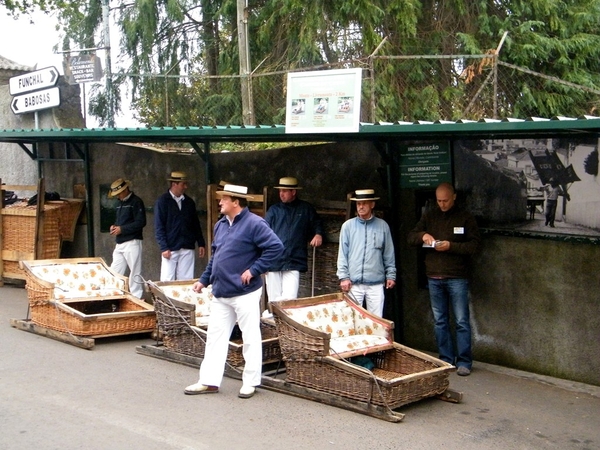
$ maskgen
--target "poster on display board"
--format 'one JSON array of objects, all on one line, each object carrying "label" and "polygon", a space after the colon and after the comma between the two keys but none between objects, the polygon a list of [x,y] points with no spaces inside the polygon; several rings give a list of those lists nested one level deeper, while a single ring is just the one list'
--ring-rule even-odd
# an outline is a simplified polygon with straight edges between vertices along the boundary
[{"label": "poster on display board", "polygon": [[477,216],[480,226],[523,234],[535,234],[555,237],[568,236],[595,240],[600,239],[600,176],[597,136],[548,137],[518,138],[461,139],[455,142],[453,152],[455,185],[469,210]]},{"label": "poster on display board", "polygon": [[335,70],[289,73],[287,77],[286,124],[286,133],[345,132],[359,132],[360,118],[362,69],[341,69]]}]

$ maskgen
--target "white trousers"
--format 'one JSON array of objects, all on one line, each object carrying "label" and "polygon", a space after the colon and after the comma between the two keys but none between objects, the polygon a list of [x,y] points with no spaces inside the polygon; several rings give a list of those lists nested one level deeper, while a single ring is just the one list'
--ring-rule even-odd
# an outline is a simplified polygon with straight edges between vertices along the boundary
[{"label": "white trousers", "polygon": [[284,300],[297,298],[299,286],[299,271],[277,271],[275,272],[268,272],[266,275],[266,280],[268,301]]},{"label": "white trousers", "polygon": [[262,337],[260,327],[260,301],[263,287],[245,295],[229,298],[213,298],[211,305],[211,313],[209,317],[205,355],[199,370],[199,382],[204,385],[221,386],[228,351],[229,339],[237,320],[237,322],[242,333],[243,345],[243,354],[245,365],[242,376],[243,386],[257,386],[261,384],[262,361]]},{"label": "white trousers", "polygon": [[191,249],[181,249],[176,251],[172,251],[170,259],[167,259],[161,256],[161,268],[160,281],[190,280],[194,278],[195,258],[195,251]]},{"label": "white trousers", "polygon": [[361,306],[365,307],[363,302],[366,302],[366,309],[370,312],[380,317],[383,317],[384,302],[385,298],[384,289],[384,284],[369,285],[361,284],[353,284],[350,290],[351,298],[357,302]]},{"label": "white trousers", "polygon": [[127,270],[129,267],[129,291],[135,296],[142,299],[144,290],[141,278],[142,254],[142,240],[138,239],[134,239],[116,245],[112,257],[111,269],[122,275],[126,275]]}]

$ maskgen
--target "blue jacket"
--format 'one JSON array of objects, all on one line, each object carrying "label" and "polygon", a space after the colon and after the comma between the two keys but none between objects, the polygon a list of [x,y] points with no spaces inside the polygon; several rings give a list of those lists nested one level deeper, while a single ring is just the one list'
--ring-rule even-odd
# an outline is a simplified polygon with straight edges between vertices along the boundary
[{"label": "blue jacket", "polygon": [[162,253],[167,250],[176,251],[182,249],[195,249],[196,244],[200,247],[205,247],[205,241],[203,237],[197,212],[195,202],[189,197],[184,195],[181,211],[169,191],[168,191],[160,196],[156,202],[154,209],[154,215],[155,237]]},{"label": "blue jacket", "polygon": [[[283,245],[281,241],[269,227],[265,220],[244,208],[240,214],[235,217],[231,226],[226,216],[220,219],[215,225],[211,257],[207,266],[199,281],[205,286],[212,284],[212,293],[217,297],[229,298],[246,294],[259,289],[262,285],[261,274],[265,273],[283,251]],[[241,281],[241,276],[248,268],[253,276],[249,284],[243,285]]]},{"label": "blue jacket", "polygon": [[126,199],[120,201],[116,209],[116,216],[115,225],[121,226],[121,234],[116,236],[116,243],[119,244],[135,239],[143,240],[143,229],[146,225],[146,215],[144,203],[141,199],[132,192]]},{"label": "blue jacket", "polygon": [[394,247],[389,226],[384,220],[373,216],[367,220],[356,217],[343,223],[340,234],[337,267],[337,275],[340,280],[350,279],[353,284],[362,284],[373,285],[383,283],[387,280],[396,280],[396,273]]},{"label": "blue jacket", "polygon": [[307,244],[316,234],[323,235],[321,221],[312,205],[298,198],[289,203],[280,202],[270,207],[265,218],[271,228],[281,240],[284,246],[284,252],[269,269],[269,271],[281,271],[296,270],[304,273],[308,270],[307,259]]}]

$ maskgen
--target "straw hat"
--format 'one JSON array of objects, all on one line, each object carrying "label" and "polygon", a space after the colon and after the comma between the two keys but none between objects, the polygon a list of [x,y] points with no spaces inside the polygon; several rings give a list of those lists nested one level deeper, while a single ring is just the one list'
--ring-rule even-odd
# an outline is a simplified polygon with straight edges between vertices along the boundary
[{"label": "straw hat", "polygon": [[357,201],[374,201],[379,199],[381,197],[375,197],[375,191],[372,189],[364,189],[362,190],[356,190],[355,193],[355,197],[351,197],[350,200]]},{"label": "straw hat", "polygon": [[115,197],[122,192],[127,188],[129,188],[131,185],[130,181],[119,178],[112,183],[109,190],[108,195],[109,198],[113,198]]},{"label": "straw hat", "polygon": [[298,186],[298,181],[296,178],[292,177],[284,177],[279,179],[279,186],[274,186],[275,189],[302,189],[302,187]]},{"label": "straw hat", "polygon": [[244,186],[234,185],[230,184],[226,184],[222,190],[217,190],[214,194],[221,197],[224,196],[229,196],[239,198],[243,198],[251,200],[255,199],[252,195],[248,195],[248,188]]},{"label": "straw hat", "polygon": [[167,181],[177,182],[188,181],[188,177],[186,173],[184,172],[176,171],[172,171],[169,178],[167,178]]}]

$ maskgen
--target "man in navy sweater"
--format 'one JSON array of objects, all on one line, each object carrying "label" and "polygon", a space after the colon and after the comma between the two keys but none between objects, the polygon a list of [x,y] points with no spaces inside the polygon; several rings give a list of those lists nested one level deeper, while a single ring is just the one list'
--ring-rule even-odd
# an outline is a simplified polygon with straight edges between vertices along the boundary
[{"label": "man in navy sweater", "polygon": [[205,254],[205,243],[202,233],[195,203],[190,197],[184,194],[188,187],[188,178],[184,172],[171,172],[171,176],[167,179],[170,183],[170,189],[158,198],[154,210],[155,236],[161,252],[161,281],[185,280],[194,279],[195,256],[194,251],[197,243],[199,257],[203,258]]},{"label": "man in navy sweater", "polygon": [[194,284],[194,291],[199,292],[211,283],[214,297],[211,303],[205,354],[200,370],[198,382],[185,388],[184,393],[189,395],[213,393],[218,392],[223,376],[231,332],[237,321],[242,333],[245,366],[242,377],[243,385],[238,394],[239,398],[249,398],[254,395],[256,386],[261,383],[262,361],[262,339],[260,327],[260,301],[262,293],[262,281],[260,275],[265,273],[283,252],[283,244],[264,219],[250,212],[247,206],[247,200],[253,197],[247,194],[247,187],[227,184],[222,191],[217,191],[216,195],[220,197],[219,206],[223,217],[215,224],[211,258],[199,281]]},{"label": "man in navy sweater", "polygon": [[274,188],[278,190],[281,202],[274,204],[267,212],[265,219],[269,225],[281,240],[284,245],[284,253],[269,270],[266,278],[267,292],[269,301],[281,299],[293,299],[297,298],[299,287],[300,272],[308,271],[307,257],[307,243],[316,248],[322,244],[323,231],[320,219],[314,207],[307,202],[299,199],[297,195],[297,190],[301,189],[296,178],[292,177],[283,177]]}]

